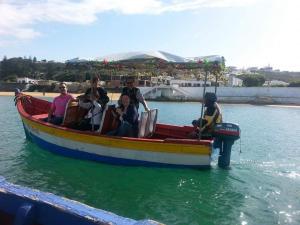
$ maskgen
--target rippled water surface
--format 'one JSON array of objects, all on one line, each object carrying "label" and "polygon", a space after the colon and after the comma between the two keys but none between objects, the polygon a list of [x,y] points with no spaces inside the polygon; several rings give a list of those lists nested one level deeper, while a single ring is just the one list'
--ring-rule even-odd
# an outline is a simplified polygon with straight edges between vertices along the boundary
[{"label": "rippled water surface", "polygon": [[[222,105],[223,114],[226,121],[239,123],[242,130],[242,141],[235,143],[232,155],[231,170],[221,170],[214,164],[210,170],[151,168],[115,166],[67,158],[44,151],[32,143],[26,140],[20,119],[14,106],[12,97],[0,97],[0,175],[5,177],[8,181],[53,193],[86,203],[92,206],[111,211],[120,215],[137,219],[149,218],[160,221],[166,224],[264,224],[300,224],[300,108],[294,107],[285,107],[242,105]],[[159,122],[178,124],[188,124],[200,114],[200,103],[179,103],[149,102],[150,108],[159,108]]]}]

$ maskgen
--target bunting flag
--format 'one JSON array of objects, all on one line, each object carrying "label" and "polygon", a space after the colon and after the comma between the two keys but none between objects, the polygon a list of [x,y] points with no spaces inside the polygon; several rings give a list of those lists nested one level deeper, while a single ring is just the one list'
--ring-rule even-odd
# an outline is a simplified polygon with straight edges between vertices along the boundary
[{"label": "bunting flag", "polygon": [[108,64],[108,60],[104,59],[103,62],[104,65],[107,65]]}]

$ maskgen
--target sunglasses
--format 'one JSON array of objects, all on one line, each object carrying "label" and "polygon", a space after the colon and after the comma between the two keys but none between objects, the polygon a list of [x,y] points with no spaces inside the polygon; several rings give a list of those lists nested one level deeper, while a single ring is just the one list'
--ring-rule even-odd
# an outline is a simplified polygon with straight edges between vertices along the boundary
[{"label": "sunglasses", "polygon": [[60,87],[58,88],[60,89],[66,89],[66,87],[62,86]]}]

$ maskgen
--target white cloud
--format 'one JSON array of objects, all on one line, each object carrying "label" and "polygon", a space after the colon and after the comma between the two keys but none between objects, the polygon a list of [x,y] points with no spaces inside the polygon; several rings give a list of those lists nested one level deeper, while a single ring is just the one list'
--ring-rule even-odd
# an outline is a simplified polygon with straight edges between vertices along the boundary
[{"label": "white cloud", "polygon": [[34,25],[41,22],[53,22],[69,24],[76,24],[83,25],[92,23],[97,20],[97,14],[109,11],[113,11],[124,14],[160,14],[166,12],[174,12],[190,10],[196,10],[203,7],[222,7],[239,6],[251,3],[255,0],[187,0],[171,0],[167,2],[160,0],[130,0],[126,1],[122,0],[41,0],[21,0],[17,1],[13,0],[0,0],[0,13],[1,17],[0,22],[0,40],[3,44],[5,40],[13,38],[22,40],[27,39],[32,39],[42,34],[34,29]]}]

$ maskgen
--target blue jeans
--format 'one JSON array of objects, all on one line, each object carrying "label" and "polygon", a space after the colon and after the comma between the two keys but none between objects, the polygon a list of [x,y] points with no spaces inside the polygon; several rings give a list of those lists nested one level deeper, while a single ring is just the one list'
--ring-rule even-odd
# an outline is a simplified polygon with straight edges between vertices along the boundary
[{"label": "blue jeans", "polygon": [[107,135],[117,136],[128,137],[134,137],[136,136],[132,125],[129,123],[125,121],[122,121],[119,127],[115,130],[108,132]]}]

